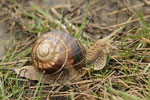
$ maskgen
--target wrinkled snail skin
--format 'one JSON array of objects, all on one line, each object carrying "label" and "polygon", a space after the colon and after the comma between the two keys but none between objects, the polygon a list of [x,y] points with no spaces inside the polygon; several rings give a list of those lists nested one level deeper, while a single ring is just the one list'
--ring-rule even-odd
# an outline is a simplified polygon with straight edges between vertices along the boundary
[{"label": "wrinkled snail skin", "polygon": [[39,72],[44,71],[49,74],[52,74],[57,73],[63,69],[64,68],[70,67],[70,66],[78,69],[79,68],[83,66],[84,65],[81,65],[85,60],[86,51],[77,39],[76,39],[68,33],[60,31],[51,31],[53,32],[49,32],[39,37],[35,43],[32,49],[32,59],[35,69],[39,71]]},{"label": "wrinkled snail skin", "polygon": [[108,54],[109,54],[109,44],[108,46],[109,42],[108,40],[107,42],[107,40],[103,42],[100,40],[99,39],[96,43],[87,50],[87,64],[93,66],[94,66],[94,70],[99,70],[103,68],[105,66]]},{"label": "wrinkled snail skin", "polygon": [[117,33],[116,31],[112,33],[107,36],[107,37],[97,40],[96,43],[87,50],[87,57],[86,61],[87,59],[87,64],[93,66],[94,64],[94,68],[92,69],[97,70],[99,70],[103,68],[104,68],[105,65],[107,60],[108,55],[110,52],[110,50],[114,49],[116,50],[117,48],[111,44],[109,40],[111,40],[109,39]]}]

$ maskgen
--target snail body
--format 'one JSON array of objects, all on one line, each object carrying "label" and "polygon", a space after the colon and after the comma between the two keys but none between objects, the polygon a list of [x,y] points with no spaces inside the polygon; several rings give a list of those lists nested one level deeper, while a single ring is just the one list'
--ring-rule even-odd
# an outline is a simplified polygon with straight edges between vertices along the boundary
[{"label": "snail body", "polygon": [[39,72],[44,71],[49,74],[52,74],[60,72],[62,69],[66,68],[73,67],[77,69],[80,68],[85,60],[86,51],[77,39],[76,39],[68,33],[67,32],[57,31],[51,31],[53,32],[49,32],[39,37],[35,43],[32,50],[32,59],[35,69],[39,71]]}]

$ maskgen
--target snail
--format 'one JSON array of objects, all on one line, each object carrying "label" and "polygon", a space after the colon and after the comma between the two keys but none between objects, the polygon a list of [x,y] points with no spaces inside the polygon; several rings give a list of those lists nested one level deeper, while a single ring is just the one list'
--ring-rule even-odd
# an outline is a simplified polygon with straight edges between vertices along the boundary
[{"label": "snail", "polygon": [[65,83],[69,81],[70,80],[77,80],[81,78],[86,72],[86,65],[88,65],[90,69],[92,68],[95,70],[99,70],[103,68],[105,66],[107,58],[110,48],[114,48],[115,47],[110,44],[109,39],[117,33],[121,28],[120,29],[112,33],[106,37],[97,41],[94,45],[89,48],[84,47],[78,40],[68,33],[67,32],[59,31],[52,31],[44,34],[39,37],[34,44],[32,50],[32,60],[34,67],[32,65],[30,66],[23,66],[25,67],[15,69],[15,72],[22,77],[25,77],[31,80],[40,80],[41,74],[41,72],[45,72],[45,73],[42,80],[44,83],[57,83]]},{"label": "snail", "polygon": [[[107,47],[104,47],[106,43],[99,41],[93,46],[88,50],[85,49],[80,42],[68,33],[67,32],[57,31],[53,31],[45,34],[38,38],[33,47],[32,52],[32,60],[36,70],[40,71],[44,71],[49,74],[54,74],[59,72],[65,68],[66,69],[72,67],[73,67],[76,69],[80,69],[80,67],[86,66],[86,61],[88,65],[89,64],[94,64],[94,69],[97,70],[98,70],[104,67],[105,66],[105,62],[107,58],[106,52],[107,53],[109,52]],[[108,45],[109,43],[109,42],[107,43]]]}]

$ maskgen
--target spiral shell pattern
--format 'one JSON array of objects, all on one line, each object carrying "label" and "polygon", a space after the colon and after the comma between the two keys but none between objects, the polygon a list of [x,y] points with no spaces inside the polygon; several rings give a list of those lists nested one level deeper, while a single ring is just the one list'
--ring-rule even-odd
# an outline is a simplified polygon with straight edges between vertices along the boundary
[{"label": "spiral shell pattern", "polygon": [[69,66],[75,67],[79,67],[82,62],[84,61],[86,52],[82,45],[79,42],[79,41],[69,34],[65,32],[59,31],[51,31],[53,32],[49,32],[39,37],[35,43],[32,49],[32,60],[35,67],[38,71],[45,71],[45,72],[50,74],[59,72],[60,71],[65,67],[71,67]]}]

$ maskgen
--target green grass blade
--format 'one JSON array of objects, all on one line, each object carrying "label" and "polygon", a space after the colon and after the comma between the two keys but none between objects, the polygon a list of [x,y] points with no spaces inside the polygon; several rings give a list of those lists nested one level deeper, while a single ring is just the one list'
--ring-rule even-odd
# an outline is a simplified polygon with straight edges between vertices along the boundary
[{"label": "green grass blade", "polygon": [[89,9],[90,9],[91,4],[91,0],[90,1],[88,5],[88,9],[87,7],[86,12],[81,25],[79,29],[79,30],[75,36],[77,39],[80,37],[82,31],[87,23],[86,21],[88,14]]},{"label": "green grass blade", "polygon": [[141,20],[144,25],[149,26],[149,25],[145,19],[143,18],[143,14],[139,13],[135,8],[134,10],[137,15]]},{"label": "green grass blade", "polygon": [[40,8],[31,2],[30,1],[30,5],[36,10],[43,15],[52,22],[57,24],[60,25],[61,28],[67,31],[66,27],[59,21],[55,19],[49,14],[48,10],[44,10]]},{"label": "green grass blade", "polygon": [[4,88],[3,83],[0,78],[0,96],[3,97],[5,96],[5,89]]},{"label": "green grass blade", "polygon": [[11,93],[3,98],[3,100],[7,100],[12,96],[19,92],[21,90],[19,89],[17,90],[14,91],[16,92]]},{"label": "green grass blade", "polygon": [[19,59],[26,56],[31,53],[32,47],[30,47],[28,48],[23,51],[22,51],[18,54],[12,59],[13,61],[17,59]]},{"label": "green grass blade", "polygon": [[40,86],[44,73],[45,72],[43,72],[37,85],[36,89],[34,93],[34,95],[32,99],[33,100],[37,100],[35,98],[38,92],[38,90]]},{"label": "green grass blade", "polygon": [[16,52],[16,51],[18,48],[20,44],[20,42],[16,43],[15,42],[16,46],[15,49],[11,51],[12,53],[11,52],[10,57],[9,56],[7,61],[9,62],[14,60],[13,59],[13,58]]},{"label": "green grass blade", "polygon": [[70,94],[71,100],[75,100],[75,97],[73,96],[75,96],[73,91],[71,91]]},{"label": "green grass blade", "polygon": [[125,100],[147,100],[133,95],[132,95],[125,92],[120,91],[109,88],[108,89],[109,91],[115,94],[121,95]]}]

